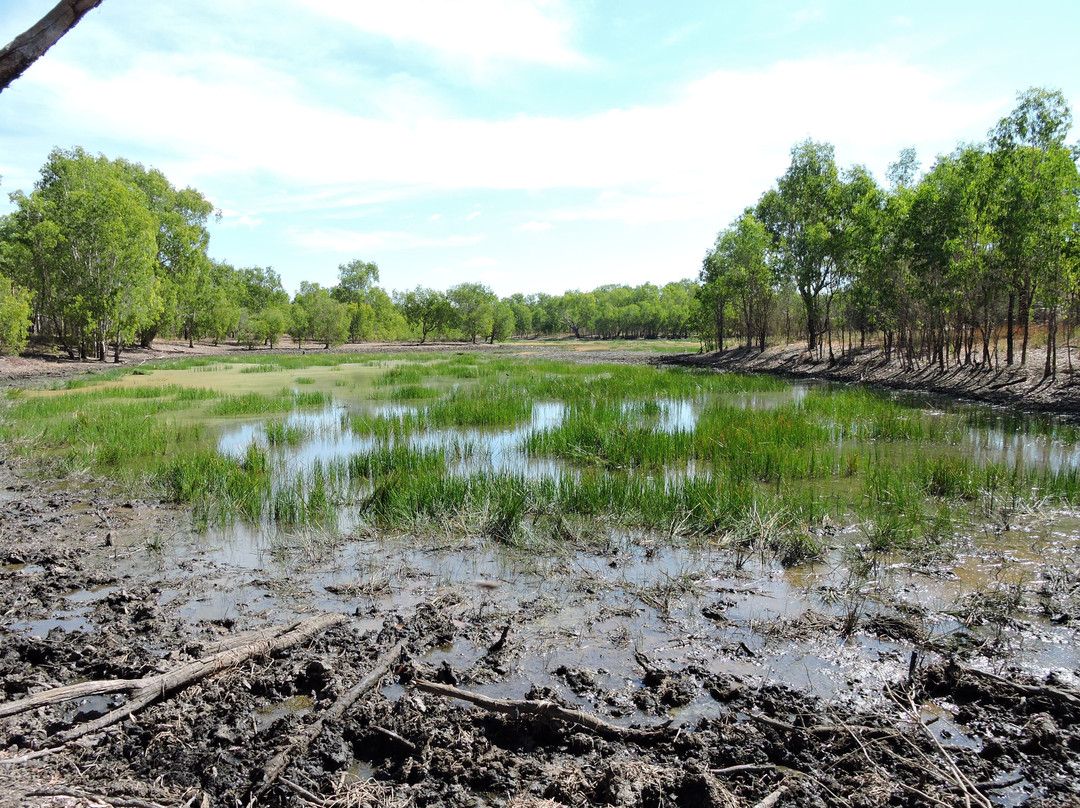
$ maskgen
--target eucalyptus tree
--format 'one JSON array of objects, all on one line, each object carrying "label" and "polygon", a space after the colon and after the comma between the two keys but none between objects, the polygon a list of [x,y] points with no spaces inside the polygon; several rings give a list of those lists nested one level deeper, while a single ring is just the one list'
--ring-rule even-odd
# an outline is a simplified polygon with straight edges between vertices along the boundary
[{"label": "eucalyptus tree", "polygon": [[728,306],[732,306],[741,323],[741,330],[748,349],[756,340],[761,351],[765,347],[769,311],[773,300],[773,273],[767,262],[770,238],[764,226],[751,209],[747,210],[718,235],[714,247],[704,262],[700,280],[705,292],[704,299],[713,306],[718,349],[722,350],[725,327],[725,316]]},{"label": "eucalyptus tree", "polygon": [[533,333],[534,311],[523,293],[515,293],[505,300],[512,308],[514,315],[514,326],[513,333],[520,337],[526,337]]},{"label": "eucalyptus tree", "polygon": [[215,211],[211,202],[194,188],[176,189],[159,170],[120,159],[114,161],[129,183],[144,193],[146,207],[156,219],[157,252],[155,270],[159,279],[162,304],[161,320],[144,327],[139,336],[144,347],[149,347],[159,330],[163,329],[181,334],[192,348],[195,339],[202,336],[203,314],[207,309],[212,291],[211,262],[207,255],[209,242],[208,221]]},{"label": "eucalyptus tree", "polygon": [[369,291],[379,282],[379,270],[376,262],[367,262],[357,259],[347,263],[339,265],[338,284],[333,287],[330,294],[338,301],[344,303],[358,303],[368,302]]},{"label": "eucalyptus tree", "polygon": [[1060,91],[1032,88],[1019,95],[1016,109],[1000,121],[990,134],[999,192],[996,227],[1010,291],[1007,319],[1007,364],[1014,361],[1014,309],[1023,333],[1020,362],[1026,363],[1031,309],[1040,290],[1045,289],[1049,315],[1050,344],[1047,354],[1053,354],[1057,310],[1062,295],[1061,280],[1069,274],[1066,267],[1074,235],[1078,186],[1076,165],[1065,141],[1074,120],[1068,102]]},{"label": "eucalyptus tree", "polygon": [[[699,276],[699,292],[695,300],[698,312],[695,318],[702,337],[703,344],[707,350],[715,349],[723,353],[726,327],[726,317],[732,297],[731,277],[724,259],[723,252],[715,245],[705,256]],[[723,232],[717,238],[718,243],[722,238]]]},{"label": "eucalyptus tree", "polygon": [[490,333],[494,314],[494,304],[499,300],[490,288],[482,284],[465,282],[450,288],[447,293],[454,315],[455,323],[464,337],[475,343],[480,334],[486,335]]},{"label": "eucalyptus tree", "polygon": [[30,324],[31,304],[31,296],[29,292],[17,286],[7,278],[0,274],[0,355],[21,353],[27,343]]},{"label": "eucalyptus tree", "polygon": [[[826,303],[826,326],[829,331],[829,351],[832,359],[831,317],[833,296],[838,292],[842,294],[841,320],[848,333],[849,342],[855,330],[860,333],[860,345],[864,344],[866,333],[873,319],[872,310],[873,293],[864,279],[868,275],[873,275],[873,266],[881,251],[881,231],[886,194],[866,168],[860,164],[844,171],[838,189],[837,220],[834,232],[833,254],[837,269],[833,276],[834,285]],[[843,332],[841,343],[843,352]]]},{"label": "eucalyptus tree", "polygon": [[394,293],[394,302],[408,323],[416,328],[420,334],[420,345],[424,344],[431,333],[436,333],[448,323],[452,315],[451,303],[444,292],[417,285],[416,289]]},{"label": "eucalyptus tree", "polygon": [[20,246],[13,251],[17,273],[36,297],[35,308],[69,352],[104,360],[108,341],[115,343],[114,358],[117,362],[123,345],[160,315],[159,281],[155,273],[158,220],[148,208],[144,194],[132,184],[123,167],[101,156],[94,158],[80,148],[52,151],[30,196],[15,194],[16,215],[4,225],[9,236]]},{"label": "eucalyptus tree", "polygon": [[494,344],[495,341],[503,341],[513,336],[515,325],[515,315],[513,306],[507,299],[497,301],[492,305],[491,328],[488,340],[489,344]]},{"label": "eucalyptus tree", "polygon": [[[306,335],[323,344],[326,349],[344,343],[348,336],[348,311],[347,306],[334,299],[328,290],[315,283],[304,281],[294,301],[306,315]],[[294,325],[299,323],[294,315]]]},{"label": "eucalyptus tree", "polygon": [[838,225],[841,183],[833,146],[808,140],[793,146],[791,164],[783,176],[778,179],[776,188],[766,192],[759,201],[755,213],[773,238],[772,247],[781,271],[793,278],[804,305],[808,350],[820,352],[829,300],[839,283],[835,236]]}]

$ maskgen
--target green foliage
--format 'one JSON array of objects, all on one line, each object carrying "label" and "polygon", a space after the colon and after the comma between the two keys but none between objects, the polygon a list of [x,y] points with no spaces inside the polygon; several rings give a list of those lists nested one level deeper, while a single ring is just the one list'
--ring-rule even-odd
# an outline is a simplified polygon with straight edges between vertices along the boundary
[{"label": "green foliage", "polygon": [[0,355],[11,355],[20,353],[27,344],[31,310],[31,295],[26,291],[14,286],[7,278],[0,274]]}]

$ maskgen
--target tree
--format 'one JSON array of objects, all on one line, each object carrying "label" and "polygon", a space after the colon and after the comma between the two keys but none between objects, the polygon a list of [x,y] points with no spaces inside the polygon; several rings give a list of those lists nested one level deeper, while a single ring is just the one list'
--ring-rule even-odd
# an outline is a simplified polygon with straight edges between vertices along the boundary
[{"label": "tree", "polygon": [[207,221],[214,212],[213,204],[194,188],[176,189],[158,169],[147,169],[140,164],[118,159],[115,163],[130,183],[141,190],[145,196],[146,207],[157,220],[157,255],[155,269],[160,285],[160,294],[163,304],[160,320],[150,324],[139,333],[142,346],[148,348],[160,329],[178,332],[188,340],[189,348],[201,335],[202,315],[209,303],[211,262],[207,255],[209,240]]},{"label": "tree", "polygon": [[792,149],[792,161],[786,173],[778,180],[776,189],[768,191],[759,201],[755,214],[765,225],[772,237],[774,247],[783,271],[793,278],[804,305],[808,349],[820,351],[827,301],[821,299],[838,285],[834,235],[838,224],[836,211],[839,200],[840,180],[832,145],[807,139]]},{"label": "tree", "polygon": [[492,327],[493,307],[497,300],[496,295],[485,285],[477,283],[462,283],[448,289],[447,296],[453,307],[457,323],[464,337],[475,343],[478,335],[490,333]]},{"label": "tree", "polygon": [[87,13],[100,5],[103,0],[62,0],[36,24],[0,50],[0,93],[5,89],[65,34],[73,28]]},{"label": "tree", "polygon": [[420,331],[420,344],[423,345],[430,334],[444,327],[452,315],[452,310],[450,302],[446,295],[439,291],[418,285],[415,289],[400,293],[395,292],[395,303],[408,323]]},{"label": "tree", "polygon": [[360,260],[354,260],[346,264],[339,265],[339,282],[331,291],[332,297],[340,302],[357,304],[371,302],[367,299],[369,292],[379,280],[379,271],[376,262],[364,262]]},{"label": "tree", "polygon": [[491,330],[489,334],[489,344],[494,344],[495,341],[504,341],[513,335],[515,322],[514,308],[507,300],[499,300],[493,304],[491,319]]},{"label": "tree", "polygon": [[57,149],[50,154],[32,196],[14,195],[19,213],[4,224],[18,247],[5,251],[7,260],[15,260],[17,277],[30,279],[39,315],[50,323],[58,338],[71,352],[104,360],[108,340],[115,344],[114,360],[118,362],[122,345],[159,316],[161,307],[155,271],[157,220],[147,207],[144,194],[131,184],[123,166],[100,156],[95,159],[79,148],[66,151]]},{"label": "tree", "polygon": [[0,355],[20,353],[26,346],[30,324],[31,302],[30,293],[17,287],[4,276],[0,274]]},{"label": "tree", "polygon": [[275,305],[288,305],[289,297],[282,285],[280,275],[271,268],[249,267],[238,270],[238,302],[247,312],[256,313]]},{"label": "tree", "polygon": [[[1070,107],[1061,91],[1032,88],[1018,95],[1018,107],[990,132],[1000,197],[996,230],[1010,288],[1007,317],[1007,364],[1014,362],[1014,307],[1023,333],[1020,363],[1026,363],[1031,308],[1048,272],[1056,274],[1054,267],[1062,261],[1064,246],[1076,234],[1070,234],[1076,206],[1076,165],[1065,143],[1073,119]],[[1049,289],[1051,300],[1051,331],[1056,323],[1057,292]],[[1050,353],[1054,349],[1051,336]]]},{"label": "tree", "polygon": [[329,291],[317,284],[304,281],[295,299],[307,314],[307,333],[317,341],[324,343],[326,349],[344,343],[348,336],[348,307],[332,298]]}]

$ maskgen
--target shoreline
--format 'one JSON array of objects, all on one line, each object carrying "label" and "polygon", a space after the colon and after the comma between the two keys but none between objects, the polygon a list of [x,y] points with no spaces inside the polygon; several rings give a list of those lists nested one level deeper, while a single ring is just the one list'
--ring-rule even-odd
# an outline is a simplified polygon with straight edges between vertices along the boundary
[{"label": "shoreline", "polygon": [[876,347],[859,350],[833,362],[811,358],[802,345],[769,346],[764,352],[743,347],[705,354],[683,354],[661,357],[658,362],[665,365],[707,368],[730,372],[765,373],[797,379],[812,379],[850,384],[862,384],[896,390],[933,394],[1032,411],[1038,411],[1080,417],[1080,366],[1074,374],[1062,369],[1055,378],[1043,380],[1042,373],[1044,350],[1029,351],[1028,364],[996,367],[958,365],[941,371],[935,364],[908,371],[895,362],[886,363]]}]

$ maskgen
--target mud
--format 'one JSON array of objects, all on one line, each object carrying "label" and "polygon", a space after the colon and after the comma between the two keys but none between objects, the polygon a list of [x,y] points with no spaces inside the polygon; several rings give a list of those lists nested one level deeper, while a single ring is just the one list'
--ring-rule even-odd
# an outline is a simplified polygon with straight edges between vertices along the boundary
[{"label": "mud", "polygon": [[935,394],[1033,410],[1059,412],[1074,415],[1080,412],[1080,381],[1071,368],[1061,367],[1054,377],[1044,378],[1045,348],[1030,348],[1027,364],[1021,366],[1018,361],[1012,365],[972,364],[947,367],[923,363],[911,368],[902,367],[898,361],[886,362],[878,348],[854,349],[846,355],[834,354],[833,359],[817,357],[805,351],[805,346],[781,345],[768,347],[763,353],[755,349],[737,348],[719,352],[665,356],[657,361],[669,364],[744,372],[762,372],[804,379],[819,379],[837,382],[867,384],[885,388]]},{"label": "mud", "polygon": [[[197,660],[223,639],[325,609],[350,615],[350,620],[271,658],[255,659],[171,693],[130,719],[56,749],[55,736],[119,706],[124,696],[94,696],[0,720],[0,806],[119,805],[550,806],[759,806],[1080,805],[1080,670],[1069,653],[1080,616],[1080,589],[1067,561],[1044,571],[1007,612],[990,603],[971,604],[969,626],[929,601],[921,587],[942,570],[899,571],[896,585],[857,605],[836,598],[828,576],[781,582],[775,569],[751,569],[719,549],[686,554],[637,546],[576,545],[552,559],[520,559],[485,553],[466,541],[413,546],[401,537],[347,536],[327,556],[281,562],[225,536],[192,535],[188,514],[153,501],[122,496],[106,483],[77,475],[45,484],[31,466],[0,451],[0,704],[58,686],[92,680],[142,678]],[[549,699],[621,726],[659,729],[648,741],[614,740],[556,720],[491,712],[410,688],[418,677],[501,698]],[[408,650],[377,687],[326,728],[264,796],[253,799],[268,761],[323,714],[399,640]],[[648,361],[648,356],[599,352],[591,359]],[[1032,655],[1043,645],[1063,651],[1060,657]]]}]

